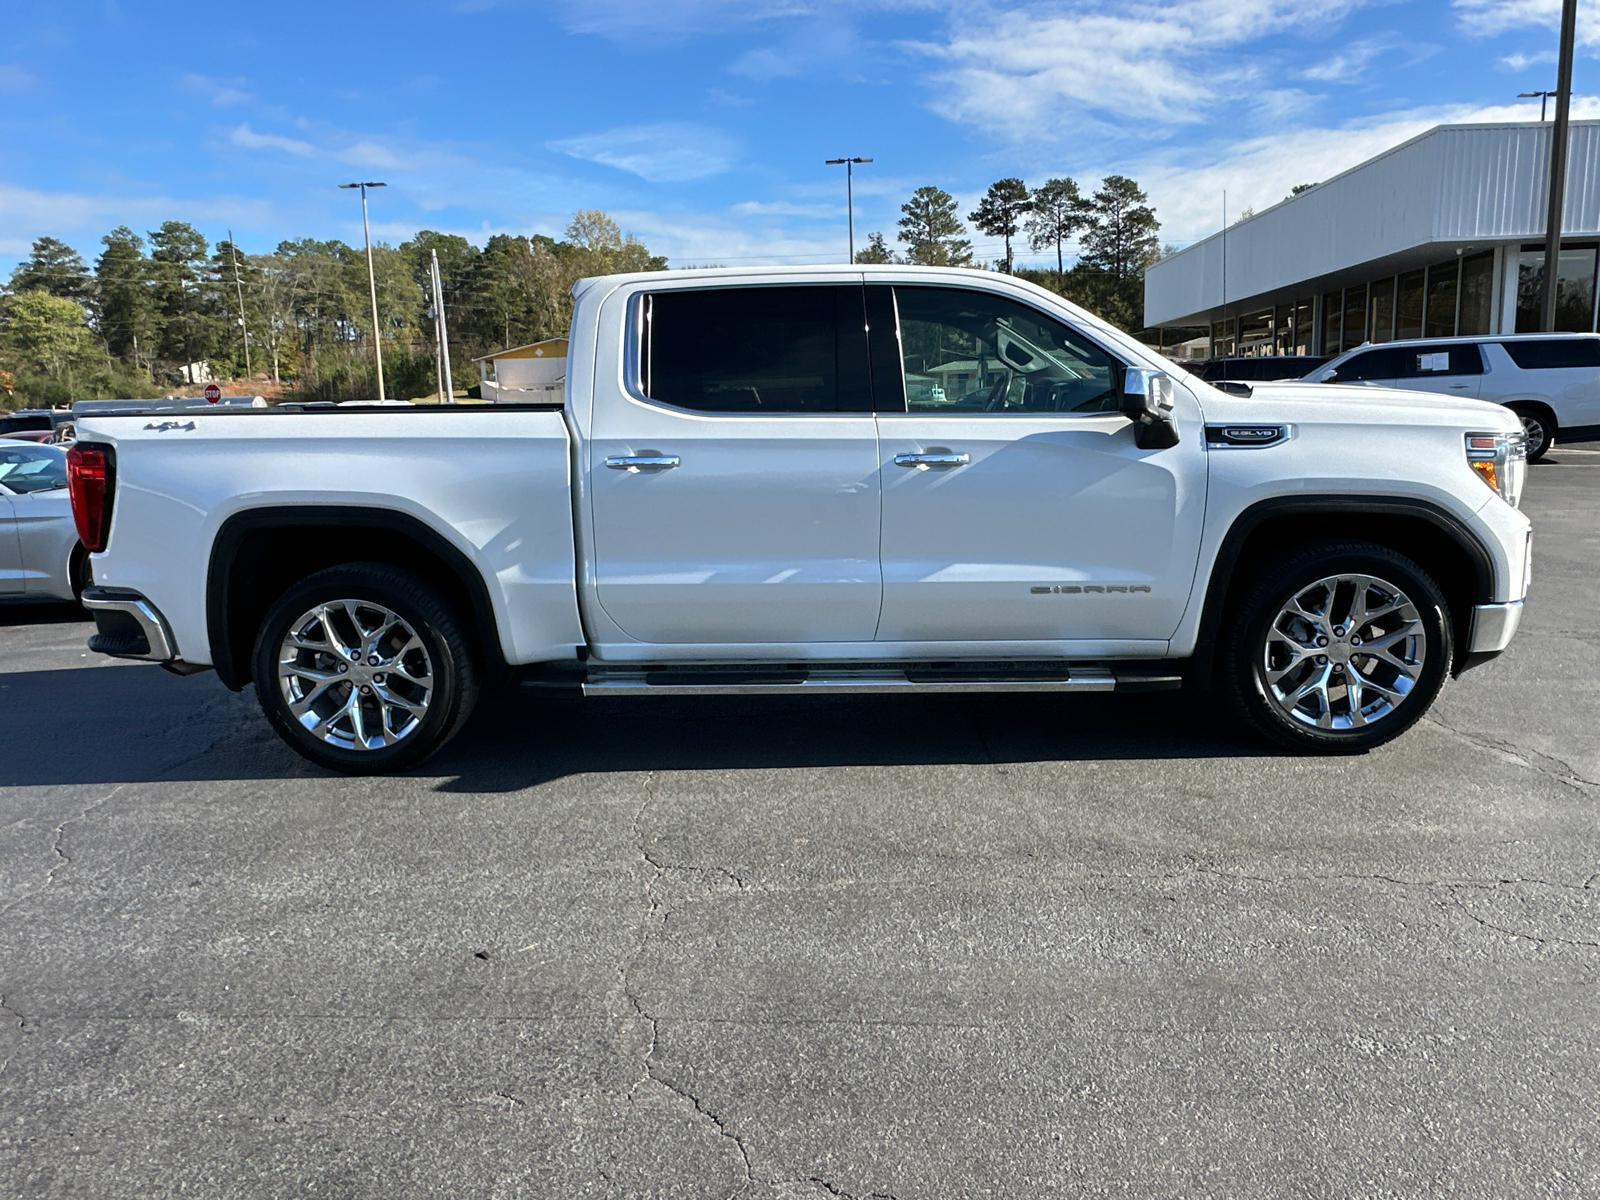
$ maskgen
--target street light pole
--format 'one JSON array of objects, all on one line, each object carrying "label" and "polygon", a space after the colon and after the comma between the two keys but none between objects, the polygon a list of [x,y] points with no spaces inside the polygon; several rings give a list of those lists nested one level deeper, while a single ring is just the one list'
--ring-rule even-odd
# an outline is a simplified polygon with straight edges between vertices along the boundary
[{"label": "street light pole", "polygon": [[369,286],[372,310],[374,347],[377,377],[378,401],[386,399],[381,352],[381,340],[372,253],[369,228],[366,189],[386,186],[385,182],[353,182],[339,185],[341,189],[360,189],[363,215],[363,226],[366,254],[369,270]]},{"label": "street light pole", "polygon": [[1541,98],[1541,124],[1546,120],[1546,106],[1548,98],[1556,94],[1556,92],[1546,90],[1544,91],[1533,91],[1518,94],[1519,98],[1532,98],[1536,97]]},{"label": "street light pole", "polygon": [[825,160],[825,165],[847,165],[847,214],[849,263],[854,265],[853,216],[853,165],[872,162],[873,158],[860,157]]},{"label": "street light pole", "polygon": [[1564,215],[1565,187],[1567,168],[1570,102],[1574,49],[1577,0],[1563,0],[1561,17],[1555,116],[1551,137],[1544,281],[1541,328],[1543,332],[1554,332],[1558,295],[1558,274],[1561,233]]}]

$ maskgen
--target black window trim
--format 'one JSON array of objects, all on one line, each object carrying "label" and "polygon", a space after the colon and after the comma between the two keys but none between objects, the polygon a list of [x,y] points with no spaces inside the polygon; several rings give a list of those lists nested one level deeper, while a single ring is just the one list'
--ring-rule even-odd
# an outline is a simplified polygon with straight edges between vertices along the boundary
[{"label": "black window trim", "polygon": [[[876,410],[786,411],[736,411],[686,408],[651,397],[645,387],[645,353],[651,343],[644,328],[649,319],[649,303],[653,295],[757,287],[852,287],[852,282],[822,281],[801,278],[777,283],[741,280],[697,286],[652,289],[644,287],[629,296],[624,351],[624,392],[631,399],[666,412],[710,419],[749,418],[768,420],[783,418],[825,419],[875,417]],[[868,334],[868,352],[870,364],[871,340]]]}]

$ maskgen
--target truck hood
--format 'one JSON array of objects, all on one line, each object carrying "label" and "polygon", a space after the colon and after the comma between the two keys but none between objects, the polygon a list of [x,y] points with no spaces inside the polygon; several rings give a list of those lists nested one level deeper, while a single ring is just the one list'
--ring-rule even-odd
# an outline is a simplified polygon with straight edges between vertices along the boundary
[{"label": "truck hood", "polygon": [[1207,420],[1273,423],[1305,422],[1369,425],[1441,425],[1488,432],[1513,432],[1521,428],[1519,418],[1503,406],[1485,401],[1426,392],[1367,386],[1282,381],[1253,384],[1251,396],[1236,396],[1207,387],[1200,399]]}]

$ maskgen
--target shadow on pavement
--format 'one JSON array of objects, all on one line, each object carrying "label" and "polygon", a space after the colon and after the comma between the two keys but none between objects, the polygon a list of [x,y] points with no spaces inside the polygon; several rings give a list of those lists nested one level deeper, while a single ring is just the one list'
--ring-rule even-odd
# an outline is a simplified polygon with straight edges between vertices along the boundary
[{"label": "shadow on pavement", "polygon": [[78,604],[69,602],[23,603],[9,600],[0,604],[0,627],[53,624],[92,623],[92,616]]},{"label": "shadow on pavement", "polygon": [[[1089,697],[1060,695],[590,699],[529,693],[510,688],[484,695],[466,731],[412,775],[440,779],[439,790],[461,792],[516,790],[570,774],[652,770],[734,769],[1256,756],[1277,753],[1216,715],[1213,699],[1180,693]],[[252,689],[232,695],[210,673],[181,678],[144,664],[0,674],[0,786],[305,777],[323,774],[282,744],[260,715]]]}]

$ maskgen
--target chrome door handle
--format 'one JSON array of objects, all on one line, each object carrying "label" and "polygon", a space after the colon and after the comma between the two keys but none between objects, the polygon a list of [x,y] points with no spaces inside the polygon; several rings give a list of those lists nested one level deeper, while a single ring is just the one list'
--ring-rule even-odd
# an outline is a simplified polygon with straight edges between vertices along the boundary
[{"label": "chrome door handle", "polygon": [[665,470],[676,467],[681,463],[678,455],[616,455],[605,458],[604,463],[607,468],[632,472]]},{"label": "chrome door handle", "polygon": [[897,466],[922,469],[931,468],[949,468],[969,464],[971,455],[964,453],[947,453],[905,453],[895,455],[892,461]]}]

